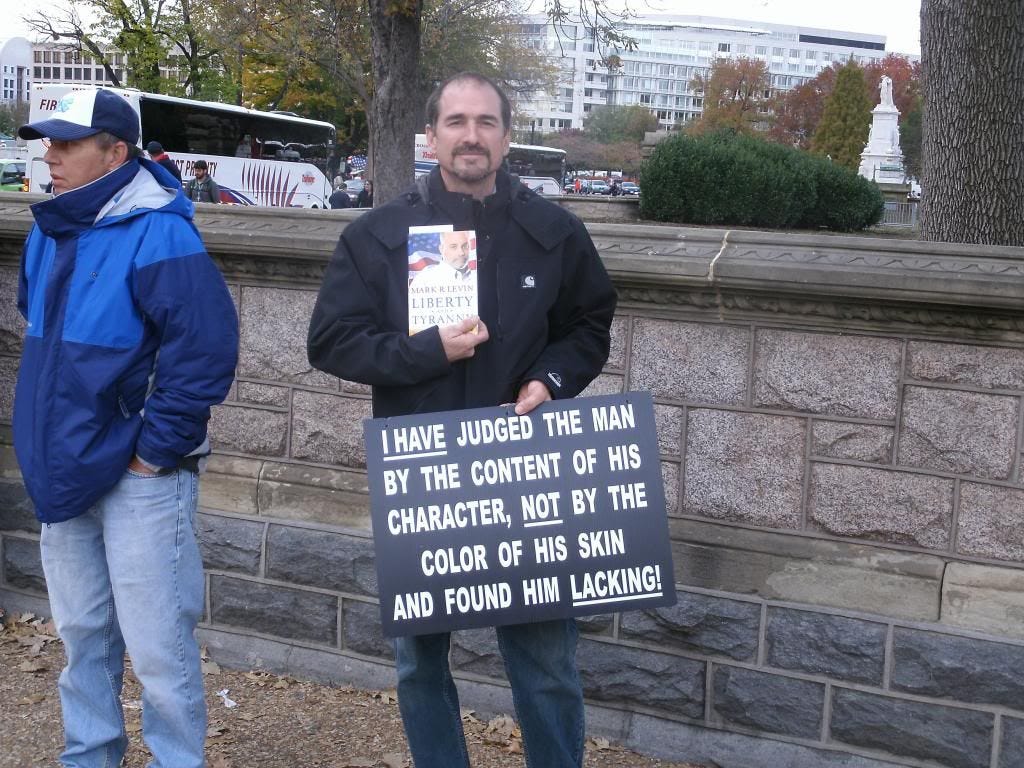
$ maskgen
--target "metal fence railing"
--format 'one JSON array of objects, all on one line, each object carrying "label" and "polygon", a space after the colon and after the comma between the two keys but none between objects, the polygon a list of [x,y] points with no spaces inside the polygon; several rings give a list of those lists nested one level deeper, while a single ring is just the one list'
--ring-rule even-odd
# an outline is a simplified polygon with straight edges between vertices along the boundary
[{"label": "metal fence railing", "polygon": [[906,202],[886,201],[883,216],[879,226],[916,228],[918,223],[918,202]]}]

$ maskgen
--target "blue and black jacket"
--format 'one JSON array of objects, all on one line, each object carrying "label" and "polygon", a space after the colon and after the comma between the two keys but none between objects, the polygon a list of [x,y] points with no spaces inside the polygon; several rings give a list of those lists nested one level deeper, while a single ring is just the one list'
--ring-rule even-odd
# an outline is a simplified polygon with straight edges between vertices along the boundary
[{"label": "blue and black jacket", "polygon": [[170,174],[157,163],[135,159],[89,184],[32,206],[36,222],[23,251],[18,305],[28,323],[14,406],[14,443],[22,475],[40,521],[52,524],[81,515],[118,483],[135,453],[152,466],[173,467],[205,445],[210,408],[224,399],[232,381],[237,358],[238,323],[234,305],[221,274],[211,260],[192,221],[193,207]]}]

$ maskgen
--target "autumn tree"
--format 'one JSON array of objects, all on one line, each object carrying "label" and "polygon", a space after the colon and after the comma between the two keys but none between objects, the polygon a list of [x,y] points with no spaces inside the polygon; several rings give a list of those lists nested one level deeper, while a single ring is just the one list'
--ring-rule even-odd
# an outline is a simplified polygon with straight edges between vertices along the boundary
[{"label": "autumn tree", "polygon": [[713,132],[725,129],[740,133],[750,134],[766,121],[770,96],[770,76],[767,65],[763,61],[745,57],[716,59],[708,73],[695,76],[690,84],[690,89],[703,94],[703,111],[699,119],[690,125],[689,130],[693,133]]},{"label": "autumn tree", "polygon": [[1021,106],[1024,102],[1024,4],[1017,0],[921,0],[921,31],[923,86],[923,109],[921,238],[925,240],[1024,246],[1024,216],[1020,215],[1024,191],[1024,126],[1021,119]]},{"label": "autumn tree", "polygon": [[544,145],[565,149],[567,166],[577,169],[609,169],[620,170],[629,175],[634,175],[640,171],[641,159],[639,143],[628,141],[612,143],[601,143],[588,136],[582,129],[569,129],[544,135],[542,141]]},{"label": "autumn tree", "polygon": [[812,151],[829,156],[834,162],[856,171],[870,130],[872,105],[867,95],[863,71],[856,63],[851,61],[837,71],[835,88],[825,103],[821,120],[812,138]]},{"label": "autumn tree", "polygon": [[599,143],[606,144],[629,141],[639,144],[643,139],[645,133],[656,130],[658,126],[657,117],[646,107],[639,105],[629,106],[603,106],[593,109],[584,122],[585,134]]},{"label": "autumn tree", "polygon": [[14,136],[17,129],[28,122],[29,116],[29,103],[23,100],[18,102],[4,103],[0,104],[0,134],[4,134]]},{"label": "autumn tree", "polygon": [[805,150],[810,150],[813,136],[821,120],[824,105],[834,88],[837,69],[833,65],[823,69],[813,78],[791,89],[773,94],[771,101],[772,118],[767,137],[774,141]]}]

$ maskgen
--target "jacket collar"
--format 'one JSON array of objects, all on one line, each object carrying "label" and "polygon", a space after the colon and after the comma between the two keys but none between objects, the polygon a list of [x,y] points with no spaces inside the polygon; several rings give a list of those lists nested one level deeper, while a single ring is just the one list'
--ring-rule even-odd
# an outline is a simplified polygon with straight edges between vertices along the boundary
[{"label": "jacket collar", "polygon": [[112,198],[134,178],[140,167],[138,160],[129,160],[114,170],[87,184],[30,206],[36,223],[45,234],[55,239],[74,235],[93,226],[100,211]]},{"label": "jacket collar", "polygon": [[[421,177],[397,199],[380,210],[388,210],[390,215],[377,215],[377,209],[366,215],[366,222],[373,236],[390,250],[400,247],[407,241],[409,226],[421,226],[438,220],[437,212],[451,222],[472,221],[472,206],[475,201],[471,196],[450,192],[444,186],[439,169],[435,167],[428,176]],[[519,226],[545,250],[551,250],[572,233],[571,216],[555,204],[542,198],[520,183],[517,178],[500,169],[496,178],[496,191],[482,202],[486,213],[494,213],[505,207]],[[403,215],[394,215],[403,209],[407,212]]]},{"label": "jacket collar", "polygon": [[192,218],[194,207],[185,197],[173,176],[162,166],[148,159],[135,159],[127,162],[111,172],[88,184],[30,206],[37,224],[44,234],[55,239],[74,236],[104,220],[112,220],[155,208],[172,211],[188,219]]}]

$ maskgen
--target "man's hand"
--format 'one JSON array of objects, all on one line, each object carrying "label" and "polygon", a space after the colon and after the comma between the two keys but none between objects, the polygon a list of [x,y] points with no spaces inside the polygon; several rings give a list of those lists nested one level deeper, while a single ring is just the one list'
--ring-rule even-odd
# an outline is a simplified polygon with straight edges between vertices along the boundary
[{"label": "man's hand", "polygon": [[475,351],[475,347],[488,340],[489,336],[486,327],[479,317],[472,317],[451,325],[440,327],[439,332],[446,356],[449,362],[454,362],[472,357]]},{"label": "man's hand", "polygon": [[521,386],[516,400],[515,411],[516,415],[523,415],[528,413],[544,402],[552,400],[551,393],[543,382],[536,380],[529,380]]}]

